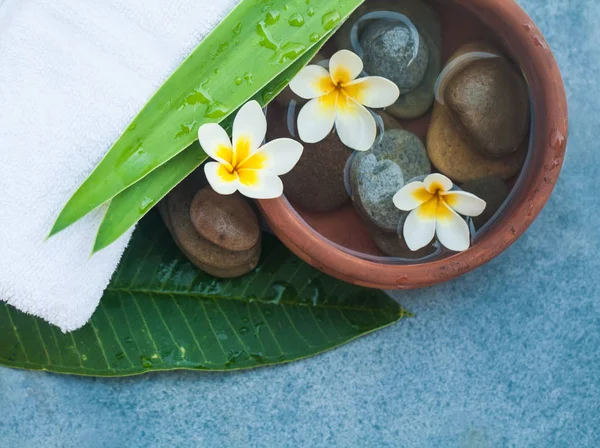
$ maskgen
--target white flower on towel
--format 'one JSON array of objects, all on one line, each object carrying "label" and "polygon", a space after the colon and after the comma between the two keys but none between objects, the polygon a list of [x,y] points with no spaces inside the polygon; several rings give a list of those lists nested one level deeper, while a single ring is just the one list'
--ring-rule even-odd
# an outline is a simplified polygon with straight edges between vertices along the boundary
[{"label": "white flower on towel", "polygon": [[401,189],[393,198],[394,203],[397,208],[404,211],[411,211],[404,224],[403,233],[406,242],[411,251],[416,251],[426,246],[432,241],[436,234],[441,244],[452,251],[463,251],[468,249],[470,245],[470,233],[468,225],[459,213],[465,216],[474,217],[481,215],[486,207],[486,202],[471,193],[459,191],[452,191],[453,183],[449,178],[440,174],[432,174],[423,181],[412,182]]},{"label": "white flower on towel", "polygon": [[323,140],[332,131],[334,124],[341,142],[353,150],[364,151],[369,150],[374,144],[377,131],[376,123],[372,115],[364,106],[372,108],[382,108],[390,106],[398,100],[400,92],[396,84],[384,78],[372,76],[357,79],[364,67],[361,58],[350,50],[340,50],[329,60],[329,71],[318,65],[310,65],[301,70],[290,84],[291,91],[302,98],[310,100],[302,109],[298,118],[298,130],[300,138],[307,143],[316,143]]},{"label": "white flower on towel", "polygon": [[249,198],[260,199],[270,199],[280,197],[283,192],[283,185],[279,176],[288,173],[298,163],[303,151],[303,146],[293,139],[278,139],[261,146],[266,136],[267,124],[265,116],[259,104],[255,100],[247,103],[241,108],[234,121],[233,128],[233,144],[226,131],[218,124],[205,124],[199,128],[199,142],[206,153],[215,161],[206,163],[204,167],[206,176],[212,188],[219,194],[230,195],[238,191]]}]

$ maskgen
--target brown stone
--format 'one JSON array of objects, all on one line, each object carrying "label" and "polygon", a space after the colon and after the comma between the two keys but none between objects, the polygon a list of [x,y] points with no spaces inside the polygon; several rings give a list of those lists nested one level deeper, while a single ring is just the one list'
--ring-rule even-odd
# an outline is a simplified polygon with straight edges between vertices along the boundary
[{"label": "brown stone", "polygon": [[[159,205],[159,210],[176,243],[190,261],[202,270],[217,277],[228,278],[238,277],[247,274],[257,266],[261,251],[261,243],[260,232],[256,244],[248,250],[233,251],[214,243],[208,239],[199,234],[190,217],[190,212],[194,198],[198,190],[198,184],[189,178],[172,191]],[[229,247],[233,247],[238,243],[240,247],[248,244],[252,237],[243,238],[226,236],[224,239]],[[209,235],[214,239],[219,240],[219,233],[216,229],[210,233],[205,230],[204,234]],[[225,213],[220,212],[222,217]],[[248,233],[253,235],[254,231]],[[232,223],[228,226],[236,225]],[[214,204],[210,207],[215,208]]]},{"label": "brown stone", "polygon": [[236,252],[250,250],[257,244],[260,238],[260,228],[257,216],[246,200],[238,193],[227,196],[218,194],[210,187],[205,187],[196,194],[191,204],[190,215],[192,223],[199,234],[211,242],[225,249]]},{"label": "brown stone", "polygon": [[[324,140],[315,144],[303,143],[304,151],[300,160],[293,170],[282,177],[285,195],[291,202],[309,210],[318,211],[327,211],[339,208],[349,200],[344,181],[344,173],[347,162],[353,152],[343,145],[334,131]],[[275,104],[268,107],[269,129],[267,139],[272,140],[279,138],[297,138],[290,134],[286,123],[287,117],[286,110]],[[295,121],[299,110],[296,110],[294,116]]]},{"label": "brown stone", "polygon": [[518,173],[527,157],[528,147],[528,142],[526,138],[516,152],[500,159],[486,157],[466,140],[462,132],[457,127],[447,107],[436,102],[432,115],[431,123],[427,137],[427,149],[429,157],[435,167],[442,173],[456,182],[461,183],[487,176],[497,176],[506,180]]},{"label": "brown stone", "polygon": [[463,128],[467,138],[475,148],[492,157],[503,157],[516,151],[528,133],[530,122],[530,110],[528,88],[521,74],[503,57],[475,60],[453,76],[448,82],[444,95],[446,104]]},{"label": "brown stone", "polygon": [[[475,144],[460,119],[449,106],[452,101],[446,100],[444,105],[436,101],[432,112],[431,123],[427,137],[427,148],[429,157],[436,168],[441,172],[456,182],[461,183],[489,176],[496,176],[506,180],[518,173],[523,165],[527,155],[529,143],[526,135],[520,135],[516,137],[520,142],[518,148],[502,158],[493,157],[479,149],[479,145]],[[498,50],[487,44],[476,42],[462,45],[451,57],[450,62],[466,53],[483,52],[498,55],[498,59],[508,64]],[[442,92],[444,99],[449,94],[445,91],[454,79],[450,78]],[[469,63],[466,68],[482,61],[476,60]],[[486,61],[497,61],[494,57]],[[453,76],[460,76],[465,67],[458,74]],[[472,121],[478,118],[472,117]],[[527,108],[527,117],[529,113]]]},{"label": "brown stone", "polygon": [[486,207],[484,211],[480,216],[473,218],[473,224],[476,230],[480,229],[492,218],[505,202],[509,195],[510,191],[507,185],[502,179],[493,176],[472,180],[460,186],[462,190],[473,194],[485,201],[486,201]]}]

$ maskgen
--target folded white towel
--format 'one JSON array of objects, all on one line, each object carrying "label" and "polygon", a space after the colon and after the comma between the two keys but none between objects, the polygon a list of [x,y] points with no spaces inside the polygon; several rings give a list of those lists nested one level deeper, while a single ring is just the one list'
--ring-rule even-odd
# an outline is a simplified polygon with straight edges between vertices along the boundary
[{"label": "folded white towel", "polygon": [[128,242],[129,234],[109,248],[89,259],[101,213],[95,212],[50,240],[44,241],[60,210],[145,103],[168,76],[210,30],[214,28],[239,0],[0,0],[0,298],[23,311],[41,317],[65,331],[72,331],[84,325],[94,312]]}]

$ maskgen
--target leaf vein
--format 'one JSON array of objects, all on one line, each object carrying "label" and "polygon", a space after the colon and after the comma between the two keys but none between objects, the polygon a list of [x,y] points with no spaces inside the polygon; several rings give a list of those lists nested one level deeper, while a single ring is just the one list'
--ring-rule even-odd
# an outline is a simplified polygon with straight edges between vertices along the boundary
[{"label": "leaf vein", "polygon": [[10,307],[6,306],[4,307],[6,311],[12,328],[15,335],[20,348],[25,358],[26,362],[30,363],[30,361],[25,350],[25,348],[22,342],[19,334],[13,320],[10,311]]},{"label": "leaf vein", "polygon": [[90,323],[97,340],[102,354],[105,361],[107,365],[107,370],[112,370],[116,373],[116,368],[112,367],[109,361],[102,342],[98,334],[97,328],[95,326],[93,320]]}]

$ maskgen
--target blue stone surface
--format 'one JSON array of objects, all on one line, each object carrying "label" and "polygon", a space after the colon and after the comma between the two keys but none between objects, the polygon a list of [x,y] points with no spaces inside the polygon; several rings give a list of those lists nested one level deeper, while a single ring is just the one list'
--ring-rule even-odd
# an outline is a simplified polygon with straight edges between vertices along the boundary
[{"label": "blue stone surface", "polygon": [[571,132],[565,169],[548,207],[523,238],[495,261],[471,274],[446,285],[397,295],[402,304],[415,313],[416,317],[327,354],[295,364],[232,374],[169,373],[115,380],[70,377],[0,368],[0,447],[132,447],[136,446],[271,447],[600,447],[600,198],[598,176],[600,168],[599,126],[600,120],[600,3],[596,0],[520,0],[548,38],[563,71],[570,105]]}]

